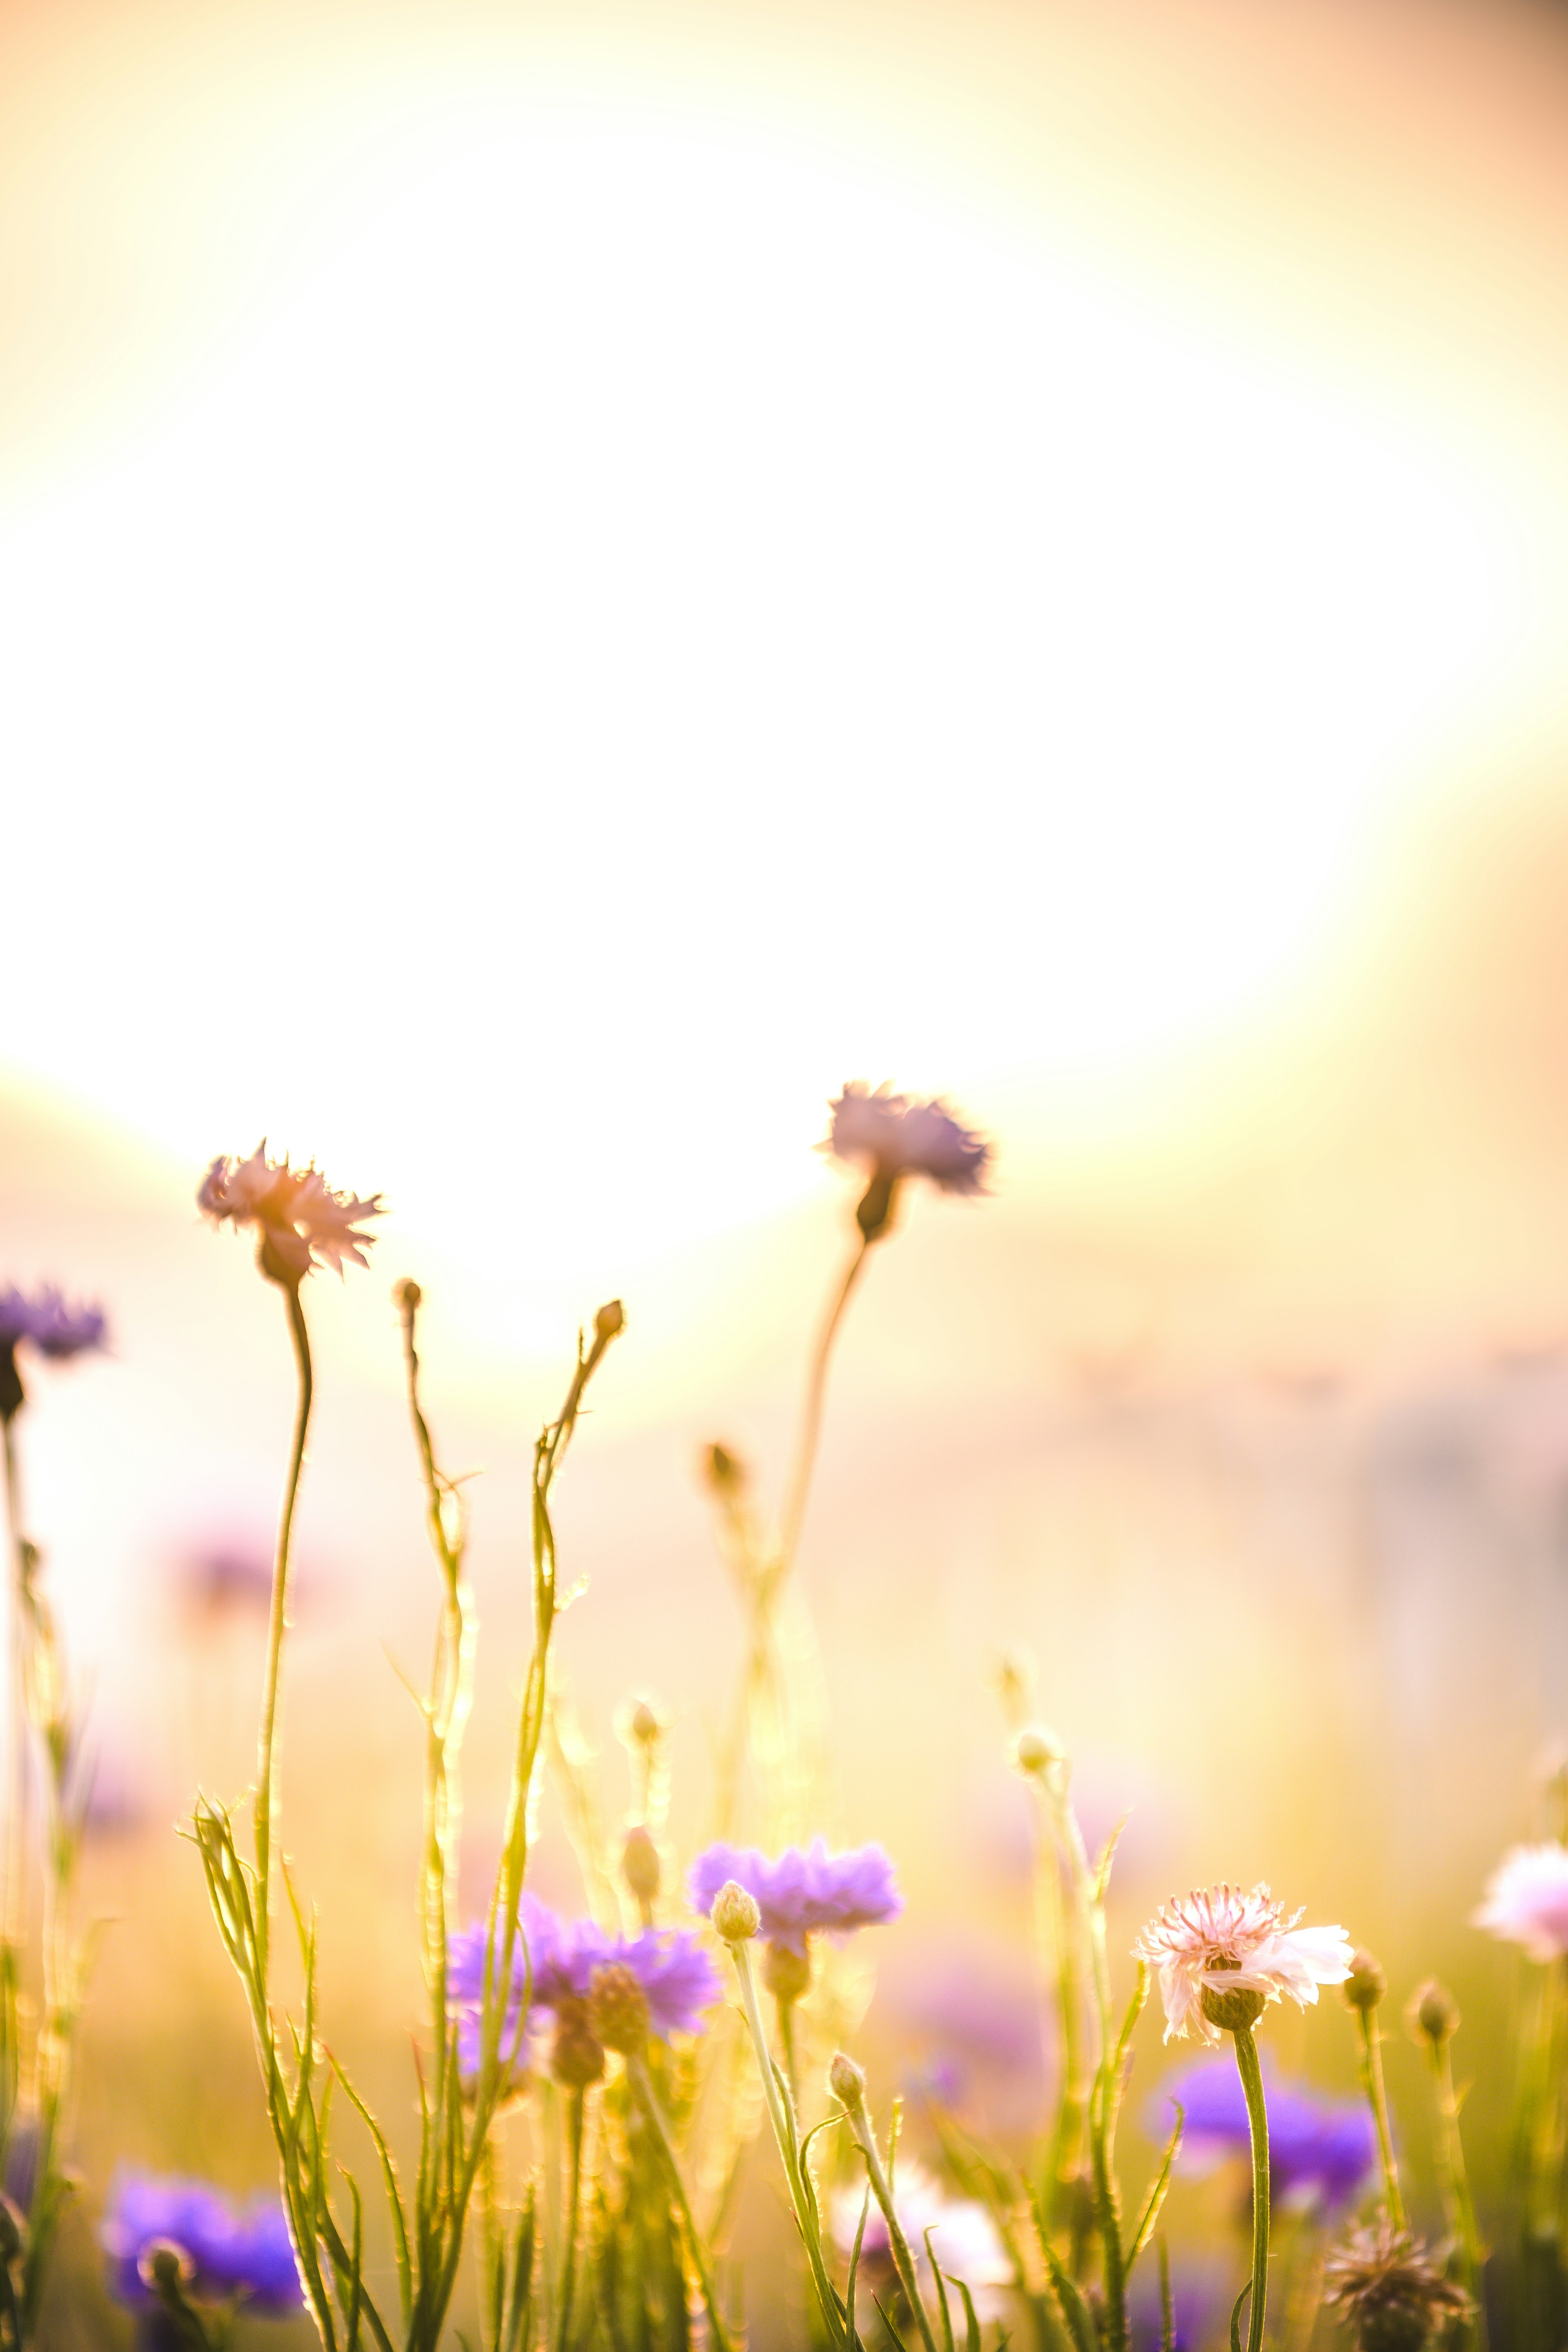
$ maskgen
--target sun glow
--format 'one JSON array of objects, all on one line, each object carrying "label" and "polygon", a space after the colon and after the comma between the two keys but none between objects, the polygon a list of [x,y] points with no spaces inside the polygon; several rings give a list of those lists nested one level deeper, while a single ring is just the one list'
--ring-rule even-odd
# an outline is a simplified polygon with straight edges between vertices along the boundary
[{"label": "sun glow", "polygon": [[0,723],[14,868],[56,878],[8,908],[27,1018],[11,1033],[26,1061],[201,1157],[271,1135],[451,1229],[455,1180],[500,1169],[568,1257],[612,1221],[628,1251],[754,1213],[797,1186],[802,1119],[847,1075],[958,1086],[992,1069],[1095,1070],[1190,1041],[1291,970],[1331,907],[1367,814],[1493,687],[1522,591],[1509,534],[1465,471],[1336,394],[1220,346],[1024,234],[877,182],[682,128],[554,121],[491,139],[403,191],[141,444],[14,516],[0,551],[0,613],[11,677]]}]

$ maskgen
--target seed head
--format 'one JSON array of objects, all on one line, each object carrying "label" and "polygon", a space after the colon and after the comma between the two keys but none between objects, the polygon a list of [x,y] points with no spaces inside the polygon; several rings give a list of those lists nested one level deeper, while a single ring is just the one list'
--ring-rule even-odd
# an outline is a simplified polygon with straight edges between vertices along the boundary
[{"label": "seed head", "polygon": [[758,1933],[761,1922],[760,1909],[756,1898],[736,1880],[728,1880],[721,1886],[714,1899],[710,1915],[715,1930],[726,1943],[734,1946],[750,1940]]},{"label": "seed head", "polygon": [[1420,2241],[1408,2231],[1395,2231],[1385,2214],[1375,2228],[1353,2229],[1324,2267],[1324,2300],[1343,2312],[1359,2352],[1422,2352],[1438,2324],[1467,2315],[1471,2304],[1462,2289],[1444,2277]]}]

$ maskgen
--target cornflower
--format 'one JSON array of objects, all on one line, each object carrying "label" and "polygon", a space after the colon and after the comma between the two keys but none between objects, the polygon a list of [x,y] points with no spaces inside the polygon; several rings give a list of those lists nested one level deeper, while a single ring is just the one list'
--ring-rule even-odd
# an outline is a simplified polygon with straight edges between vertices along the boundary
[{"label": "cornflower", "polygon": [[1249,1996],[1249,2025],[1267,2005],[1287,1996],[1302,2008],[1316,2003],[1319,1985],[1343,1983],[1349,1976],[1354,1948],[1343,1927],[1299,1928],[1300,1909],[1284,1924],[1283,1907],[1261,1883],[1247,1895],[1226,1884],[1170,1900],[1135,1941],[1133,1954],[1156,1969],[1166,2018],[1166,2042],[1188,2034],[1217,2046],[1240,1996]]},{"label": "cornflower", "polygon": [[[1266,2084],[1271,2202],[1330,2210],[1354,2203],[1378,2164],[1375,2123],[1362,2102],[1325,2102],[1307,2091],[1274,2082]],[[1166,2084],[1153,2121],[1156,2138],[1169,2137],[1171,2108],[1179,2105],[1185,2118],[1179,2166],[1194,2174],[1233,2156],[1249,2153],[1249,2122],[1244,2091],[1235,2069],[1226,2059],[1201,2060]]]},{"label": "cornflower", "polygon": [[1530,1958],[1543,1963],[1568,1954],[1568,1848],[1553,1841],[1511,1849],[1487,1883],[1483,1902],[1472,1916],[1472,1924],[1521,1946]]},{"label": "cornflower", "polygon": [[134,2307],[153,2308],[162,2302],[153,2280],[152,2258],[162,2247],[178,2252],[182,2290],[194,2299],[215,2302],[242,2301],[248,2313],[287,2315],[300,2308],[304,2300],[283,2205],[278,2198],[261,2193],[241,2209],[209,2184],[191,2179],[122,2173],[115,2179],[99,2238],[109,2260],[109,2284],[117,2299]]},{"label": "cornflower", "polygon": [[[531,1895],[523,1895],[519,1914],[519,1929],[501,2042],[504,2056],[520,2046],[525,2011],[545,2014],[580,2041],[597,1970],[617,1966],[631,1970],[647,2002],[649,2030],[659,2039],[703,2031],[703,2014],[719,1997],[721,1984],[712,1960],[688,1931],[646,1929],[632,1937],[612,1935],[589,1919],[568,1923]],[[478,1925],[450,1939],[448,1968],[448,2003],[458,2020],[459,2066],[466,2076],[478,2071],[486,1967],[484,1926]]]},{"label": "cornflower", "polygon": [[[1013,2284],[1014,2269],[990,2215],[978,2200],[947,2199],[937,2181],[917,2159],[906,2158],[898,2167],[894,2191],[894,2210],[915,2259],[916,2276],[922,2285],[929,2284],[931,2248],[944,2278],[959,2280],[971,2290],[977,2316],[996,2317],[1003,2307],[1000,2291]],[[887,2221],[874,2202],[866,2209],[863,2190],[846,2186],[834,2192],[831,2204],[832,2231],[840,2249],[846,2256],[852,2251],[864,2209],[859,2274],[871,2288],[895,2276]]]},{"label": "cornflower", "polygon": [[1247,2352],[1262,2352],[1270,2231],[1270,2149],[1268,2113],[1253,2030],[1267,2005],[1287,1995],[1303,2008],[1316,2002],[1319,1984],[1344,1982],[1351,1975],[1353,1948],[1343,1928],[1302,1929],[1282,1923],[1284,1911],[1261,1883],[1247,1896],[1226,1884],[1170,1900],[1144,1930],[1133,1948],[1135,1958],[1157,1969],[1166,2020],[1166,2040],[1192,2032],[1201,2040],[1217,2044],[1221,2030],[1230,2032],[1248,2112],[1252,2167],[1252,2259]]},{"label": "cornflower", "polygon": [[68,1307],[58,1287],[44,1284],[29,1297],[12,1285],[0,1293],[0,1420],[8,1425],[26,1400],[15,1356],[17,1347],[25,1342],[48,1360],[66,1360],[80,1353],[98,1349],[105,1346],[107,1328],[103,1309],[96,1306]]},{"label": "cornflower", "polygon": [[364,1219],[382,1214],[380,1193],[364,1199],[331,1189],[312,1164],[296,1171],[286,1157],[280,1162],[268,1160],[265,1138],[249,1158],[241,1161],[222,1154],[214,1160],[197,1192],[198,1206],[216,1222],[257,1226],[260,1239],[258,1263],[266,1276],[294,1291],[319,1259],[342,1274],[345,1260],[364,1267],[369,1263],[363,1253],[375,1237],[361,1230]]},{"label": "cornflower", "polygon": [[823,1148],[843,1161],[862,1165],[869,1174],[868,1189],[857,1210],[857,1223],[868,1245],[891,1225],[900,1183],[908,1177],[924,1177],[944,1192],[966,1195],[979,1192],[993,1152],[990,1144],[957,1121],[940,1100],[915,1101],[883,1086],[873,1091],[860,1081],[848,1083],[830,1107],[831,1124]]}]

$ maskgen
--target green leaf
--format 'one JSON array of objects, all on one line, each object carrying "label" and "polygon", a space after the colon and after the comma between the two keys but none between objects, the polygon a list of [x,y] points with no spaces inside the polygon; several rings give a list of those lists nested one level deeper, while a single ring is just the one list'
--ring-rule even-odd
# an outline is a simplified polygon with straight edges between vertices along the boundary
[{"label": "green leaf", "polygon": [[851,2343],[859,2342],[854,2333],[854,2315],[858,2273],[871,2197],[869,2179],[865,2190],[850,2260],[845,2295],[845,2304]]},{"label": "green leaf", "polygon": [[1229,2326],[1230,2352],[1241,2352],[1239,2320],[1241,2310],[1251,2291],[1251,2282],[1249,2278],[1237,2297],[1231,2315]]},{"label": "green leaf", "polygon": [[1107,1890],[1115,1852],[1121,1836],[1131,1815],[1129,1811],[1119,1819],[1107,1839],[1095,1865],[1091,1900],[1097,1905],[1103,1903]]},{"label": "green leaf", "polygon": [[966,2316],[966,2352],[981,2352],[981,2330],[969,2286],[966,2282],[953,2274],[947,2274],[949,2283],[956,2288],[962,2299]]},{"label": "green leaf", "polygon": [[933,2229],[929,2226],[923,2233],[927,2254],[936,2282],[942,2327],[944,2352],[956,2352],[944,2275],[939,2268],[933,2243]]},{"label": "green leaf", "polygon": [[1061,2314],[1076,2352],[1100,2352],[1092,2315],[1082,2294],[1052,2248],[1038,2200],[1031,2199],[1038,2239]]},{"label": "green leaf", "polygon": [[1185,2125],[1185,2111],[1180,2103],[1173,2099],[1176,2120],[1160,2166],[1127,2252],[1125,2267],[1129,2273],[1157,2223],[1183,2136]]}]

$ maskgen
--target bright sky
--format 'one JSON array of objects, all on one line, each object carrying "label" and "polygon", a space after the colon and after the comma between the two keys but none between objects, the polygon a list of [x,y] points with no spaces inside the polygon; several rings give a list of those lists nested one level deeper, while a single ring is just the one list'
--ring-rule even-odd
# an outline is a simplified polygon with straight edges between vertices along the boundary
[{"label": "bright sky", "polygon": [[801,1188],[825,1093],[857,1074],[979,1098],[1002,1077],[1143,1069],[1250,1009],[1311,959],[1386,805],[1496,727],[1566,601],[1548,512],[1503,439],[1460,434],[1332,360],[1296,365],[1011,210],[653,100],[497,109],[332,238],[282,299],[253,309],[163,407],[12,502],[0,533],[11,1059],[201,1160],[269,1137],[479,1255],[503,1201],[565,1255],[601,1257],[609,1229],[628,1258],[759,1211]]}]

